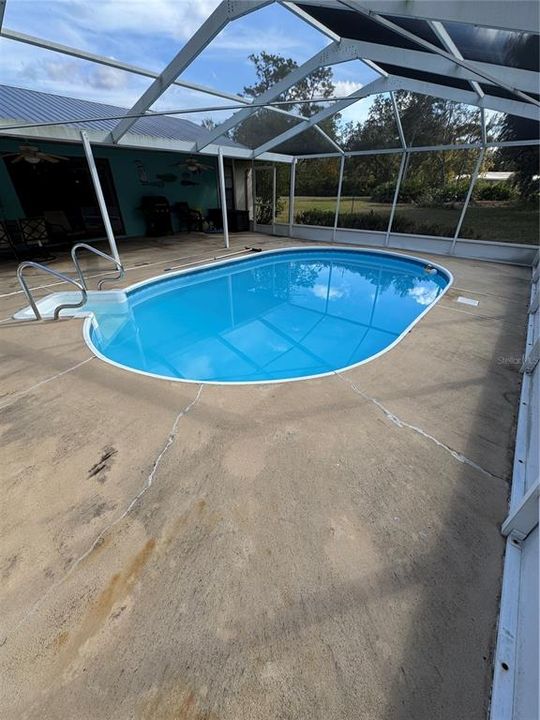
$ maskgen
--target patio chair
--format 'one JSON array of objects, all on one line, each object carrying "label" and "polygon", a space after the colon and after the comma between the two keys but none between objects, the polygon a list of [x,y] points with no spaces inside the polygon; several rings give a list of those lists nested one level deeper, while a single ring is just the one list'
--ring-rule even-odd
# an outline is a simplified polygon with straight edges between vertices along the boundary
[{"label": "patio chair", "polygon": [[38,258],[46,260],[50,260],[54,259],[47,247],[49,240],[49,236],[46,223],[45,218],[41,216],[17,220],[22,244],[17,246],[18,253],[27,258]]},{"label": "patio chair", "polygon": [[14,256],[16,260],[20,260],[20,258],[15,245],[12,240],[6,223],[0,220],[0,253],[5,254],[9,254]]},{"label": "patio chair", "polygon": [[71,241],[77,241],[85,238],[87,234],[85,230],[74,230],[68,218],[63,210],[49,210],[43,212],[43,217],[45,221],[48,233],[54,244],[64,244],[69,245]]}]

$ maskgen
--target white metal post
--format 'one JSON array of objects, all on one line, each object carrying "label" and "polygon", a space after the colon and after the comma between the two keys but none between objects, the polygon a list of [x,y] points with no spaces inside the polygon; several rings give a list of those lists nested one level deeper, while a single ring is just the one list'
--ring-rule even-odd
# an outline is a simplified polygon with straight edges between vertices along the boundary
[{"label": "white metal post", "polygon": [[276,166],[274,162],[272,167],[273,173],[273,191],[272,214],[272,233],[274,233],[275,228],[274,228],[276,220],[276,202],[277,180]]},{"label": "white metal post", "polygon": [[395,92],[390,92],[390,96],[393,108],[396,124],[401,145],[403,149],[406,149],[407,145],[401,121],[399,110],[395,96]]},{"label": "white metal post", "polygon": [[292,227],[294,223],[294,207],[295,189],[296,169],[297,159],[294,157],[291,167],[290,181],[289,200],[289,227],[288,234],[290,238],[292,235]]},{"label": "white metal post", "polygon": [[450,254],[454,254],[456,243],[460,233],[469,204],[482,164],[485,152],[485,148],[483,146],[479,154],[471,179],[471,180],[463,206],[458,222],[450,250]]},{"label": "white metal post", "polygon": [[105,229],[112,255],[119,264],[121,264],[120,258],[117,247],[102,189],[90,142],[85,131],[80,133],[91,177]]},{"label": "white metal post", "polygon": [[257,206],[256,183],[256,173],[255,162],[252,158],[252,191],[253,213],[253,230],[256,231],[257,217]]},{"label": "white metal post", "polygon": [[224,164],[222,147],[220,145],[218,152],[219,184],[220,188],[222,215],[224,242],[225,247],[229,249],[229,236],[228,225],[225,181]]},{"label": "white metal post", "polygon": [[481,130],[481,134],[483,147],[486,147],[488,142],[487,131],[486,116],[484,108],[480,108]]},{"label": "white metal post", "polygon": [[340,161],[340,166],[338,184],[336,204],[336,208],[332,240],[334,243],[336,239],[336,233],[339,220],[340,204],[341,198],[342,186],[344,171],[345,157],[346,156],[342,155]]},{"label": "white metal post", "polygon": [[384,245],[387,246],[389,245],[389,239],[392,227],[395,212],[400,189],[403,174],[407,157],[407,152],[404,152],[401,160],[392,206]]}]

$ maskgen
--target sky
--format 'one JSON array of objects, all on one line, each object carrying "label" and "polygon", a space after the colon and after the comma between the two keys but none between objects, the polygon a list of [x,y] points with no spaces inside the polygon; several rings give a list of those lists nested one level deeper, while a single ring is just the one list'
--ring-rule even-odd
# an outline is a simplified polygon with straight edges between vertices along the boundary
[{"label": "sky", "polygon": [[[7,0],[3,27],[156,71],[162,70],[216,7],[219,0]],[[273,4],[230,23],[182,75],[181,79],[237,94],[256,80],[253,65],[247,56],[264,50],[292,58],[300,64],[332,41],[281,6]],[[149,79],[0,37],[0,83],[123,106],[130,107],[150,83]],[[337,96],[347,95],[377,77],[376,73],[358,60],[333,67]],[[152,108],[158,110],[215,106],[229,101],[172,86]],[[342,113],[343,121],[364,121],[371,102],[366,98]],[[214,111],[188,117],[197,123],[209,115],[218,123],[230,115],[231,111]]]}]

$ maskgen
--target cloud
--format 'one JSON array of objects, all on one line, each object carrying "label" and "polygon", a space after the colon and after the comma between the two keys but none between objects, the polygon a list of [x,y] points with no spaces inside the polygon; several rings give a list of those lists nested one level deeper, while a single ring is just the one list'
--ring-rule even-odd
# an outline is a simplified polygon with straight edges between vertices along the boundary
[{"label": "cloud", "polygon": [[114,69],[49,52],[15,42],[0,38],[0,54],[2,58],[2,82],[5,84],[100,102],[123,107],[130,107],[149,84],[150,80]]},{"label": "cloud", "polygon": [[327,285],[323,284],[315,284],[311,289],[313,294],[318,298],[326,300],[327,294],[330,300],[342,298],[345,294],[344,289],[330,288],[329,294]]},{"label": "cloud", "polygon": [[209,48],[210,52],[219,52],[223,50],[238,51],[243,57],[252,52],[259,52],[263,49],[276,54],[288,53],[305,45],[297,34],[290,34],[277,27],[254,28],[249,26],[237,27],[233,25],[227,29],[219,36],[215,40]]},{"label": "cloud", "polygon": [[361,83],[348,80],[338,80],[334,82],[335,88],[335,96],[340,97],[345,97],[351,94],[362,87]]},{"label": "cloud", "polygon": [[367,119],[371,105],[372,105],[375,96],[369,96],[354,103],[343,110],[340,111],[341,119],[342,123],[350,122],[357,123],[363,123]]},{"label": "cloud", "polygon": [[126,88],[128,79],[126,73],[120,71],[110,67],[104,66],[97,66],[90,75],[89,81],[93,88],[102,88],[106,90],[116,90]]},{"label": "cloud", "polygon": [[419,285],[409,290],[409,296],[415,299],[418,304],[425,306],[429,305],[435,300],[438,295],[439,289],[436,287],[421,285]]},{"label": "cloud", "polygon": [[55,41],[65,42],[77,36],[84,37],[95,45],[101,34],[132,33],[138,35],[157,34],[183,40],[189,38],[218,5],[220,0],[102,0],[98,3],[92,3],[87,0],[50,0],[46,3],[41,0],[26,0],[26,2],[8,2],[5,22],[7,26],[43,36],[44,29],[48,30],[49,38],[53,32]]},{"label": "cloud", "polygon": [[[100,0],[96,3],[85,0],[9,0],[6,6],[5,26],[14,30],[157,71],[161,71],[219,4],[219,0]],[[253,65],[246,60],[249,54],[263,49],[292,56],[299,62],[327,43],[327,38],[300,21],[280,6],[272,5],[246,15],[226,27],[184,73],[186,79],[236,92],[254,80]],[[0,37],[0,53],[2,57],[2,83],[129,107],[148,86],[151,80]],[[220,104],[216,97],[200,99],[186,96],[186,103],[191,106]],[[167,104],[170,108],[183,105],[175,101]]]}]

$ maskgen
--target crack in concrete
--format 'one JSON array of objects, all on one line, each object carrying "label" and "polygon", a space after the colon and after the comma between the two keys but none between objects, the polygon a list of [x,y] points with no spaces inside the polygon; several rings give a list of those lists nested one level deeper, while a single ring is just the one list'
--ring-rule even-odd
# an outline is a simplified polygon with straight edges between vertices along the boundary
[{"label": "crack in concrete", "polygon": [[[17,631],[38,609],[54,590],[64,583],[82,562],[101,544],[108,533],[129,514],[134,507],[153,484],[157,472],[163,458],[175,440],[178,432],[178,427],[181,419],[186,415],[198,404],[204,385],[201,384],[194,399],[177,414],[164,445],[154,461],[150,472],[138,493],[132,499],[120,515],[100,532],[87,550],[74,561],[65,574],[44,593],[29,609],[20,620],[11,629],[11,634]],[[0,647],[6,643],[9,636],[5,635],[0,642]]]},{"label": "crack in concrete", "polygon": [[51,377],[45,379],[35,384],[30,387],[20,391],[9,397],[9,401],[2,404],[0,404],[0,409],[3,409],[13,404],[25,395],[41,386],[61,377],[69,373],[87,363],[96,357],[93,354],[92,356],[63,371],[62,371]]},{"label": "crack in concrete", "polygon": [[399,428],[406,428],[411,430],[424,437],[449,453],[456,460],[473,468],[479,472],[493,479],[507,483],[508,481],[501,477],[485,469],[463,454],[447,445],[422,429],[403,420],[394,414],[389,410],[379,401],[361,390],[351,381],[346,379],[338,373],[335,373],[338,378],[348,385],[354,392],[373,404],[383,412],[387,418]]}]

